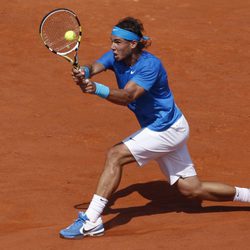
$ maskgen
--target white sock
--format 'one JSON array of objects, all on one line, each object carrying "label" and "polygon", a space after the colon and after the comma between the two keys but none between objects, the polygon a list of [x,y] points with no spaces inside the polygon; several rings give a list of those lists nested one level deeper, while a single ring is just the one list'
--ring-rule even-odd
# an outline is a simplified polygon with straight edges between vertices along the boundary
[{"label": "white sock", "polygon": [[92,222],[96,222],[96,221],[101,215],[108,201],[107,199],[98,195],[94,194],[94,195],[90,204],[86,212],[85,213],[90,221]]},{"label": "white sock", "polygon": [[250,189],[244,188],[235,187],[236,189],[236,193],[234,199],[234,201],[246,202],[250,202]]}]

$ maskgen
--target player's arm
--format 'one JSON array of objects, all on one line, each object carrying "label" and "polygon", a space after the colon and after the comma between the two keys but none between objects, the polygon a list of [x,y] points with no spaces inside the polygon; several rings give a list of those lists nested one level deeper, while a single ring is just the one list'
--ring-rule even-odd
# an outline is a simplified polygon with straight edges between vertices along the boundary
[{"label": "player's arm", "polygon": [[141,87],[134,82],[133,81],[129,81],[126,85],[124,89],[110,89],[109,95],[108,95],[106,99],[111,102],[120,105],[125,105],[125,106],[132,102],[144,94],[145,92],[144,88]]},{"label": "player's arm", "polygon": [[111,102],[120,105],[127,105],[135,100],[144,94],[145,90],[134,82],[133,81],[129,81],[126,85],[124,89],[111,89],[108,87],[102,84],[95,82],[94,82],[89,79],[81,79],[81,84],[78,84],[82,87],[81,88],[84,93],[95,94],[101,97],[106,99]]}]

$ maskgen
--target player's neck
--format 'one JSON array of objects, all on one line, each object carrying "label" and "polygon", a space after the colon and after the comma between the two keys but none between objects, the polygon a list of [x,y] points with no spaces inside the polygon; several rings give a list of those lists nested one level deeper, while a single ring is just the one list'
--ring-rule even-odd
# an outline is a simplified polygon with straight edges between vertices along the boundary
[{"label": "player's neck", "polygon": [[127,66],[131,66],[133,65],[137,62],[141,55],[142,51],[139,51],[132,53],[131,56],[130,56],[124,60],[124,62]]}]

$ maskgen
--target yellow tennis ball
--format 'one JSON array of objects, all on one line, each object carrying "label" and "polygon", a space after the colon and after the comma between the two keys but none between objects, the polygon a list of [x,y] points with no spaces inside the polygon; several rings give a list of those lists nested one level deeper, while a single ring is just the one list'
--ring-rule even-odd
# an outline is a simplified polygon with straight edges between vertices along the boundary
[{"label": "yellow tennis ball", "polygon": [[70,41],[72,41],[76,39],[76,33],[74,31],[70,30],[66,32],[64,36],[65,40]]}]

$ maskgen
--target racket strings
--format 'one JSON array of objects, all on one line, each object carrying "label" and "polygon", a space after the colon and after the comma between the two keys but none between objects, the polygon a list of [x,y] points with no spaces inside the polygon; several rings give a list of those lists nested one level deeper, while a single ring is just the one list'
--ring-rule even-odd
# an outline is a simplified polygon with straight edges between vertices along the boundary
[{"label": "racket strings", "polygon": [[[70,52],[76,45],[78,41],[80,35],[80,27],[78,22],[76,18],[72,13],[65,11],[59,11],[61,12],[56,12],[46,18],[42,27],[41,34],[44,41],[50,49],[54,50],[55,52],[64,53]],[[76,39],[72,41],[67,41],[64,37],[65,33],[70,30],[74,31],[76,35]]]}]

